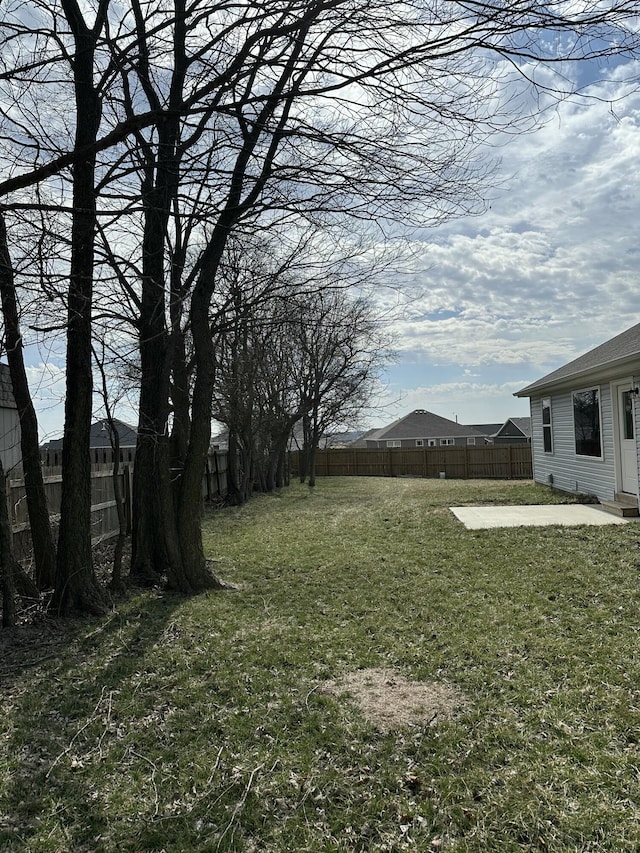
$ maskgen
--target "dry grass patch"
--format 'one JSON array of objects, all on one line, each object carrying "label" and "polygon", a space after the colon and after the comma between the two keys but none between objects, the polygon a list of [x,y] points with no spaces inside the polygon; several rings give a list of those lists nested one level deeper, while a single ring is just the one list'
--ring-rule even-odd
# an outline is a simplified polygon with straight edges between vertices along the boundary
[{"label": "dry grass patch", "polygon": [[393,669],[375,667],[351,672],[339,679],[326,681],[322,686],[322,692],[341,698],[348,696],[372,725],[385,732],[412,725],[431,725],[443,720],[450,720],[463,704],[463,694],[453,686],[442,683],[411,682]]}]

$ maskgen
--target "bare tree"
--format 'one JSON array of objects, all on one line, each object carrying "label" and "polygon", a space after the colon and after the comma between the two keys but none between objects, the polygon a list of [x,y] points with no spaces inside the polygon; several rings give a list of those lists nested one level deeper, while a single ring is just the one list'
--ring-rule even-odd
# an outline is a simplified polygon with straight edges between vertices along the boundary
[{"label": "bare tree", "polygon": [[[350,220],[431,224],[454,214],[481,210],[488,169],[475,157],[480,142],[509,127],[515,134],[532,115],[514,112],[514,79],[534,83],[540,63],[559,68],[555,83],[546,84],[545,99],[569,95],[561,63],[585,58],[622,55],[637,48],[633,7],[621,2],[538,3],[391,3],[387,0],[288,0],[232,7],[180,0],[155,6],[137,1],[107,11],[108,0],[98,4],[91,27],[76,0],[62,0],[47,33],[37,29],[45,49],[40,68],[55,67],[55,74],[42,73],[42,98],[74,87],[76,124],[73,142],[26,117],[16,124],[14,111],[3,112],[0,144],[20,169],[0,183],[1,196],[41,185],[71,166],[73,185],[67,339],[69,368],[65,439],[66,467],[56,604],[62,611],[100,607],[90,570],[86,482],[87,399],[83,389],[91,389],[89,346],[99,194],[112,218],[103,229],[112,236],[124,221],[134,223],[127,240],[139,242],[129,293],[135,306],[141,369],[139,439],[135,493],[133,573],[155,579],[164,571],[174,587],[189,592],[215,585],[204,562],[199,521],[200,489],[210,437],[211,400],[216,378],[216,351],[211,329],[211,308],[230,236],[246,228],[263,229],[285,220],[293,230],[311,220],[328,231]],[[4,23],[11,50],[18,56],[31,35],[25,18],[20,29]],[[180,393],[179,415],[173,450],[169,441],[169,423]],[[10,62],[1,81],[16,78]],[[193,369],[187,363],[187,323]],[[101,177],[95,180],[99,152]],[[24,60],[16,65],[26,77]]]},{"label": "bare tree", "polygon": [[20,420],[22,465],[33,549],[37,586],[41,589],[53,587],[55,578],[56,554],[50,523],[40,457],[37,419],[30,392],[25,368],[14,274],[9,250],[4,216],[0,211],[0,294],[4,324],[6,352],[9,365],[13,391]]},{"label": "bare tree", "polygon": [[[63,475],[56,583],[51,607],[63,614],[72,613],[103,612],[103,599],[93,571],[91,539],[91,491],[89,439],[92,408],[92,317],[96,220],[96,154],[87,153],[73,163],[73,185],[70,269],[68,294],[65,417],[62,456]],[[75,92],[75,150],[88,150],[95,146],[101,121],[101,102],[100,85],[96,83],[95,55],[98,40],[105,24],[110,0],[99,0],[93,25],[89,25],[77,0],[60,0],[73,40],[73,52],[70,58]]]},{"label": "bare tree", "polygon": [[380,319],[376,317],[372,304],[362,298],[353,298],[342,290],[331,289],[318,293],[310,303],[300,305],[300,325],[294,344],[301,352],[299,381],[303,402],[303,441],[300,470],[301,482],[307,478],[311,487],[315,486],[315,460],[321,437],[341,426],[355,426],[370,404],[380,371],[390,356],[389,341]]},{"label": "bare tree", "polygon": [[[587,20],[597,29],[609,18],[594,7],[568,19],[561,9],[517,2],[499,10],[489,6],[452,6],[445,9],[416,5],[318,3],[281,5],[244,13],[225,29],[225,55],[230,56],[225,76],[216,83],[218,127],[222,127],[218,193],[189,301],[195,365],[190,440],[181,478],[178,523],[182,560],[194,570],[203,563],[197,509],[210,432],[210,402],[215,380],[215,355],[208,321],[210,305],[229,234],[266,207],[293,210],[300,216],[394,217],[415,212],[432,221],[478,206],[482,175],[471,158],[473,146],[490,131],[507,124],[507,115],[498,107],[497,82],[490,64],[496,57],[514,63],[536,57],[536,33],[551,28],[561,33],[584,34]],[[593,55],[601,48],[582,39],[583,52]],[[629,12],[618,5],[613,15],[621,25]],[[218,41],[209,55],[221,56]],[[574,38],[568,52],[576,54]]]}]

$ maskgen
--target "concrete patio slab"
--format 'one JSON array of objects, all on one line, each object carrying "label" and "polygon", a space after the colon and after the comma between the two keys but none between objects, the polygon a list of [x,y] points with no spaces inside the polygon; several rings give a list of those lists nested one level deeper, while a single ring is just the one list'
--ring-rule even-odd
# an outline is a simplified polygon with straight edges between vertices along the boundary
[{"label": "concrete patio slab", "polygon": [[525,526],[540,526],[558,525],[567,526],[625,524],[634,519],[625,519],[608,512],[597,505],[570,504],[572,505],[555,505],[450,507],[451,512],[469,529],[482,529]]}]

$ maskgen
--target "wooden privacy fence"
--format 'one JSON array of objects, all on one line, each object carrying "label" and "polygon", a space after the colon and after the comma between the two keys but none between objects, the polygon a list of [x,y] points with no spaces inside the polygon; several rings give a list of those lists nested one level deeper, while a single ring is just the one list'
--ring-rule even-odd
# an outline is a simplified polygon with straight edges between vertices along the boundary
[{"label": "wooden privacy fence", "polygon": [[[411,476],[429,478],[442,477],[460,479],[532,479],[532,467],[531,446],[527,444],[502,445],[488,445],[480,447],[404,448],[371,449],[367,448],[333,448],[316,451],[316,476]],[[291,470],[293,477],[299,472],[299,450],[291,454]]]},{"label": "wooden privacy fence", "polygon": [[[117,506],[111,465],[93,465],[91,473],[91,519],[93,544],[116,535],[119,531]],[[20,560],[28,555],[31,547],[29,522],[24,481],[20,479],[8,479],[7,484],[7,497],[9,516],[12,526],[14,550]],[[202,485],[202,499],[211,501],[224,496],[227,491],[227,452],[210,452]],[[62,488],[62,468],[43,468],[45,489],[51,521],[55,532],[59,517]],[[118,476],[120,481],[128,533],[131,531],[133,465],[123,465]]]}]

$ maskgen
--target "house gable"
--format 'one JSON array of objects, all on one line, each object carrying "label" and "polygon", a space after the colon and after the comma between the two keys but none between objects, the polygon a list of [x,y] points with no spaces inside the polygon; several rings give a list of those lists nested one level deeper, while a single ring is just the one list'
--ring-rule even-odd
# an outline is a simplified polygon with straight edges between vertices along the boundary
[{"label": "house gable", "polygon": [[9,365],[0,364],[0,408],[11,409],[18,409],[14,397]]},{"label": "house gable", "polygon": [[[114,460],[107,419],[103,419],[92,424],[90,428],[90,451],[92,464],[110,464]],[[114,418],[113,421],[118,433],[120,452],[120,458],[122,462],[133,462],[137,441],[137,432],[135,428],[119,420]],[[45,465],[56,467],[61,464],[63,438],[48,441],[41,449],[42,458]]]},{"label": "house gable", "polygon": [[495,438],[501,438],[514,437],[520,439],[529,439],[531,436],[531,418],[509,418],[500,428],[497,432]]},{"label": "house gable", "polygon": [[504,423],[491,423],[487,424],[472,424],[471,427],[478,432],[479,432],[486,437],[489,438],[493,437],[502,427]]}]

